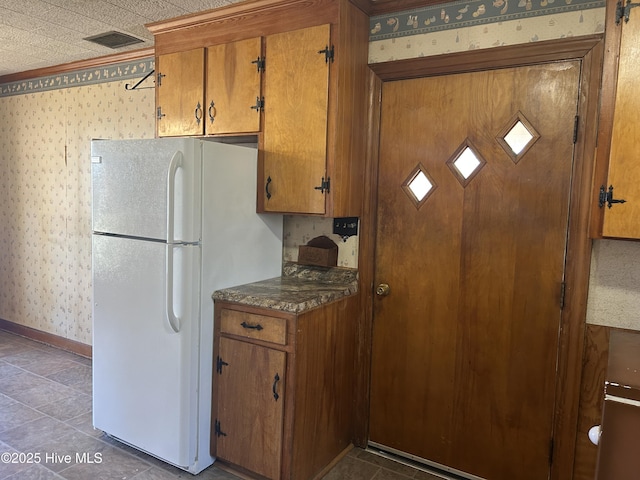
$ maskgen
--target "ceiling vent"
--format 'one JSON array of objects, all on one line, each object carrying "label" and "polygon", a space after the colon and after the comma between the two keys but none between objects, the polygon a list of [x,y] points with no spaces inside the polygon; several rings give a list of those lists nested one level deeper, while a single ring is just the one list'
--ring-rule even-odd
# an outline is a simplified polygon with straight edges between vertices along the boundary
[{"label": "ceiling vent", "polygon": [[84,38],[85,40],[110,48],[115,49],[140,43],[143,43],[144,41],[135,37],[115,31],[110,31],[108,32],[93,36]]}]

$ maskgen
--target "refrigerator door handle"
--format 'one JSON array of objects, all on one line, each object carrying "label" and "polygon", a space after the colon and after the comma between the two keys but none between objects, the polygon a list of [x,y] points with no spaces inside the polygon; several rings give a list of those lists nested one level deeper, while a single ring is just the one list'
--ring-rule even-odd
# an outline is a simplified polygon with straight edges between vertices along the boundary
[{"label": "refrigerator door handle", "polygon": [[166,314],[168,322],[172,330],[177,334],[180,330],[180,319],[175,315],[174,308],[174,256],[173,252],[175,245],[167,244],[166,247],[166,273],[165,277],[166,291]]},{"label": "refrigerator door handle", "polygon": [[175,210],[175,179],[177,170],[182,167],[183,156],[181,151],[176,151],[171,159],[168,170],[167,183],[167,242],[171,244],[175,242],[174,234]]}]

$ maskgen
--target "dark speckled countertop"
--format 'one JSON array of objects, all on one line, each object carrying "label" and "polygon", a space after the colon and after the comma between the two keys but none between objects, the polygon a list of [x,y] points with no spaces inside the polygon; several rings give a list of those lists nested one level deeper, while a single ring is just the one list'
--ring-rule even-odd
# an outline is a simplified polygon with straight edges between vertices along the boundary
[{"label": "dark speckled countertop", "polygon": [[283,265],[283,276],[215,291],[212,296],[214,300],[234,302],[252,306],[275,309],[295,313],[299,313],[339,299],[357,293],[358,289],[358,270],[339,267],[330,268],[301,265],[296,263],[288,262]]}]

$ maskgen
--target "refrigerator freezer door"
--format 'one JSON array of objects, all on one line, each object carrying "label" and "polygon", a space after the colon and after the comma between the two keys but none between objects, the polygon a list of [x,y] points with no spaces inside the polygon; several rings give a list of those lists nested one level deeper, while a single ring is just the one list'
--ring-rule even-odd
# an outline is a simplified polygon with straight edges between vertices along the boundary
[{"label": "refrigerator freezer door", "polygon": [[[176,246],[155,242],[93,234],[93,283],[94,287],[93,326],[93,412],[94,426],[123,441],[177,466],[187,468],[194,462],[198,432],[197,411],[198,355],[197,341],[199,330],[198,314],[200,246]],[[168,310],[172,310],[175,318],[171,320]],[[167,274],[173,276],[174,281],[167,281]]]},{"label": "refrigerator freezer door", "polygon": [[158,239],[170,242],[198,242],[200,238],[201,181],[201,142],[195,139],[181,138],[139,140],[93,140],[91,146],[92,187],[93,191],[92,204],[93,231],[141,238]]}]

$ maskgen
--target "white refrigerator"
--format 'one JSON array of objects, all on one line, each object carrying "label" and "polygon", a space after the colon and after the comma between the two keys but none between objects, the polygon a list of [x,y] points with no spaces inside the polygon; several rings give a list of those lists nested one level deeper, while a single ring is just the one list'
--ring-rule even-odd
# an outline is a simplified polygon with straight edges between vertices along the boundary
[{"label": "white refrigerator", "polygon": [[93,426],[123,442],[194,474],[214,463],[209,451],[211,418],[213,322],[213,302],[211,296],[214,290],[280,275],[282,262],[282,215],[256,215],[257,150],[253,148],[187,138],[165,138],[145,140],[96,140],[91,143],[92,203],[93,358]]}]

